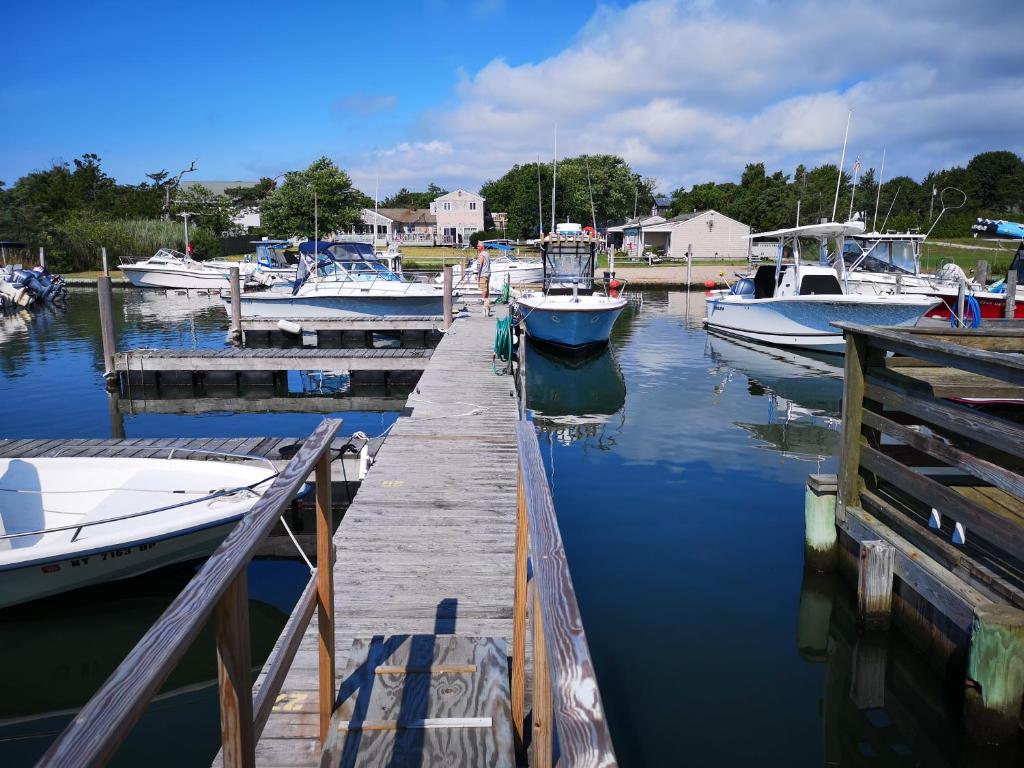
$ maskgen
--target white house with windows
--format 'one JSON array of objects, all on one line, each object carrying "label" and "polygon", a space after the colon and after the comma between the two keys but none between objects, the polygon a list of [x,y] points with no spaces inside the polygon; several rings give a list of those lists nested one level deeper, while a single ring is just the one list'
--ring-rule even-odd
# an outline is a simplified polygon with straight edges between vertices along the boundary
[{"label": "white house with windows", "polygon": [[447,245],[468,243],[470,234],[484,230],[484,218],[485,198],[463,189],[457,189],[438,197],[430,204],[430,212],[436,219],[437,243]]},{"label": "white house with windows", "polygon": [[622,246],[633,258],[642,257],[646,250],[669,259],[685,260],[688,247],[692,247],[692,254],[694,259],[748,259],[750,226],[713,210],[688,212],[668,219],[656,215],[608,229],[609,237],[621,232]]}]

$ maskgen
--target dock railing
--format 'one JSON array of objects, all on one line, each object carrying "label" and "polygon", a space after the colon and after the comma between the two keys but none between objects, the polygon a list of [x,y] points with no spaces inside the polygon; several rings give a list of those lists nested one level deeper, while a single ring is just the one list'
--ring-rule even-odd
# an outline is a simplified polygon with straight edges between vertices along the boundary
[{"label": "dock railing", "polygon": [[[528,604],[532,601],[533,684],[531,753],[531,768],[551,768],[556,731],[560,765],[578,767],[616,766],[617,763],[557,521],[533,423],[521,420],[517,425],[519,471],[516,528],[512,666],[512,718],[519,747],[527,743],[525,731],[526,647]],[[532,579],[528,580],[528,558],[532,568]]]},{"label": "dock railing", "polygon": [[[236,525],[213,554],[51,746],[39,763],[48,766],[93,766],[107,763],[211,616],[215,616],[223,766],[252,766],[255,762],[255,744],[267,720],[312,614],[317,610],[319,637],[319,719],[321,744],[326,736],[335,697],[335,664],[330,449],[342,421],[324,419],[249,512]],[[316,484],[317,566],[280,638],[275,653],[264,666],[266,674],[257,694],[253,696],[250,631],[246,566],[314,469]]]}]

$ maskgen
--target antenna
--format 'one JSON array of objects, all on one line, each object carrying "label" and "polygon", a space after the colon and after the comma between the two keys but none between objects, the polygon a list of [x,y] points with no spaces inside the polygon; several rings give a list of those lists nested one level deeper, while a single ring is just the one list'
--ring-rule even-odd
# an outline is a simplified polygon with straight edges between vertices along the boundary
[{"label": "antenna", "polygon": [[543,220],[542,197],[541,166],[540,160],[538,154],[537,159],[538,199],[538,234],[541,239],[543,239]]},{"label": "antenna", "polygon": [[858,157],[855,162],[853,168],[854,172],[853,187],[851,195],[850,208],[848,215],[848,221],[852,220],[855,195],[861,163],[860,157]]},{"label": "antenna", "polygon": [[318,263],[318,202],[317,193],[314,187],[314,260],[314,264]]},{"label": "antenna", "polygon": [[844,138],[843,147],[839,166],[836,190],[831,220],[835,222],[835,219],[842,176],[846,150],[852,116],[852,110],[849,110]]},{"label": "antenna", "polygon": [[592,220],[595,239],[597,235],[596,214],[594,203],[589,166],[589,156],[586,159],[586,165],[588,185],[588,189],[590,200],[590,206],[592,210]]},{"label": "antenna", "polygon": [[376,248],[378,229],[379,216],[378,211],[379,185],[379,168],[378,168],[375,181],[374,210],[374,214],[373,233],[371,247]]},{"label": "antenna", "polygon": [[556,232],[556,193],[557,171],[557,122],[555,128],[553,171],[552,198],[551,223],[550,233]]},{"label": "antenna", "polygon": [[872,228],[877,232],[877,217],[880,198],[880,194],[884,175],[884,167],[886,151],[883,147],[883,153],[880,172],[877,187],[875,208]]},{"label": "antenna", "polygon": [[902,185],[898,187],[889,208],[882,226],[883,230],[884,229],[892,210],[899,193],[902,189]]}]

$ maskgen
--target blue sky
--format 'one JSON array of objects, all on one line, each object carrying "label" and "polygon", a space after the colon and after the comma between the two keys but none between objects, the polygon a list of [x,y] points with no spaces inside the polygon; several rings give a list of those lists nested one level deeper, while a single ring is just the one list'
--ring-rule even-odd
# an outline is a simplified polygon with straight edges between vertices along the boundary
[{"label": "blue sky", "polygon": [[165,168],[174,172],[197,160],[199,179],[242,179],[276,175],[325,153],[351,172],[358,186],[370,193],[379,174],[381,192],[433,182],[473,188],[515,163],[549,156],[556,121],[562,153],[609,151],[622,154],[645,174],[657,177],[664,189],[710,179],[737,178],[746,162],[762,160],[789,172],[797,162],[836,161],[847,109],[855,110],[850,157],[862,156],[866,166],[875,165],[885,146],[891,171],[918,175],[929,169],[964,162],[979,150],[1024,148],[1024,68],[1018,46],[1006,45],[1003,31],[1024,21],[1023,3],[996,0],[971,6],[942,0],[825,3],[803,0],[731,2],[662,0],[617,4],[499,0],[431,0],[403,3],[197,3],[15,3],[7,0],[3,14],[7,31],[0,81],[0,179],[10,184],[21,174],[91,151],[102,156],[105,168],[123,182],[140,182],[147,171]]}]

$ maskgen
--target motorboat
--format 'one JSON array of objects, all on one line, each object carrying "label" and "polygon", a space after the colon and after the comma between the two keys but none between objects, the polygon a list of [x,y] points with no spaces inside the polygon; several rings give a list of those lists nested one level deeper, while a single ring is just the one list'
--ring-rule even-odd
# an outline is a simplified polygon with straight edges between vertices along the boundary
[{"label": "motorboat", "polygon": [[276,475],[273,466],[167,458],[89,458],[52,457],[0,459],[0,574],[4,588],[0,592],[0,608],[22,603],[90,585],[130,577],[172,564],[203,557],[212,552],[231,528],[256,503]]},{"label": "motorboat", "polygon": [[[776,264],[759,266],[752,276],[742,278],[726,290],[707,292],[705,326],[711,331],[768,344],[811,349],[842,354],[845,349],[842,331],[831,324],[841,321],[870,325],[911,326],[941,301],[931,296],[908,294],[864,295],[846,292],[835,268],[828,266],[828,241],[835,240],[842,246],[844,238],[863,233],[864,222],[851,221],[846,223],[828,222],[756,234],[751,238],[778,240]],[[801,240],[818,241],[819,264],[815,265],[801,263]]]},{"label": "motorboat", "polygon": [[[490,291],[501,290],[506,283],[511,286],[542,284],[544,273],[542,260],[521,259],[511,253],[504,253],[503,255],[491,257]],[[477,286],[479,265],[475,259],[463,276],[462,265],[453,265],[453,283],[460,288],[464,286]],[[437,276],[435,282],[443,282],[443,276]]]},{"label": "motorboat", "polygon": [[[934,274],[923,273],[920,268],[920,245],[926,238],[925,234],[905,232],[868,232],[844,238],[841,249],[837,251],[842,257],[832,259],[839,269],[842,282],[847,293],[863,295],[882,295],[909,294],[931,296],[942,301],[925,314],[929,317],[948,319],[956,312],[961,288],[978,302],[983,319],[1003,318],[1005,311],[1005,289],[998,284],[991,288],[968,278],[964,270],[954,263],[946,263]],[[1018,303],[1016,318],[1024,317],[1024,295],[1018,287]]]},{"label": "motorboat", "polygon": [[230,287],[229,275],[223,265],[209,266],[205,263],[194,260],[184,254],[169,248],[161,248],[151,258],[131,263],[122,263],[119,268],[135,287],[220,290]]},{"label": "motorboat", "polygon": [[564,230],[565,225],[558,225],[562,229],[544,237],[542,244],[543,288],[539,291],[526,291],[517,298],[515,304],[517,314],[525,324],[527,334],[531,339],[571,349],[607,344],[613,325],[628,303],[615,289],[602,294],[594,288],[595,254],[596,240],[589,232]]},{"label": "motorboat", "polygon": [[[295,281],[289,286],[274,286],[271,290],[243,292],[240,297],[242,317],[303,319],[405,315],[410,316],[440,315],[443,310],[443,287],[427,283],[409,282],[385,266],[368,247],[368,253],[357,247],[360,243],[318,243],[302,243],[299,250],[304,252]],[[227,306],[231,296],[221,294]],[[303,247],[311,245],[312,253]],[[325,251],[319,249],[324,245],[328,246]]]},{"label": "motorboat", "polygon": [[289,241],[285,240],[260,240],[251,243],[256,246],[254,260],[249,257],[240,264],[241,274],[249,281],[259,285],[268,286],[283,284],[291,285],[296,277],[298,258],[294,253],[288,251]]}]

